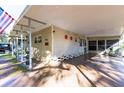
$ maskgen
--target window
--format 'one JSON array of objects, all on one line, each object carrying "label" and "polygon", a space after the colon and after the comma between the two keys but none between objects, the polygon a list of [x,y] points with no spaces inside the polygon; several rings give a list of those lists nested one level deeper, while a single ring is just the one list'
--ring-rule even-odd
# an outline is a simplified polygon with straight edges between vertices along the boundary
[{"label": "window", "polygon": [[[96,51],[98,46],[98,51],[102,51],[105,50],[105,48],[108,48],[110,47],[119,41],[118,39],[113,39],[113,40],[106,40],[106,42],[105,42],[105,40],[98,40],[98,44],[96,40],[90,40],[90,41],[88,41],[89,46],[88,47],[89,48],[89,51]],[[107,46],[105,47],[105,45]],[[106,43],[106,44],[105,44]]]},{"label": "window", "polygon": [[91,50],[95,51],[96,49],[96,41],[94,40],[95,41],[90,41],[88,42],[89,46],[89,50]]},{"label": "window", "polygon": [[107,40],[107,48],[111,47],[113,45],[119,41],[118,39],[114,40]]},{"label": "window", "polygon": [[89,50],[91,50],[95,51],[96,50],[96,46],[89,46]]},{"label": "window", "polygon": [[98,40],[98,50],[103,51],[101,50],[105,50],[105,40]]}]

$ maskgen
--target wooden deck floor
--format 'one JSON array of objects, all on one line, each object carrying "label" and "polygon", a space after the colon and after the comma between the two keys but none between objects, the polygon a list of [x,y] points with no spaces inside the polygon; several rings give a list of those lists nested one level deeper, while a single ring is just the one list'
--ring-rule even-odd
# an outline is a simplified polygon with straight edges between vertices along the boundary
[{"label": "wooden deck floor", "polygon": [[[15,71],[9,72],[9,75],[7,75],[8,73],[6,75],[2,76],[3,72],[0,73],[0,86],[9,87],[9,86],[14,87],[55,87],[123,87],[124,85],[124,58],[116,57],[110,57],[101,55],[91,54],[87,54],[82,56],[68,60],[64,60],[66,61],[62,62],[62,66],[57,67],[49,66],[40,67],[29,72],[21,72]],[[4,73],[10,69],[12,69],[12,67],[8,68],[3,69],[5,70]],[[0,61],[0,67],[4,64],[2,63],[4,62]],[[10,75],[13,73],[15,73],[14,75]],[[4,63],[7,64],[7,63],[8,62]]]}]

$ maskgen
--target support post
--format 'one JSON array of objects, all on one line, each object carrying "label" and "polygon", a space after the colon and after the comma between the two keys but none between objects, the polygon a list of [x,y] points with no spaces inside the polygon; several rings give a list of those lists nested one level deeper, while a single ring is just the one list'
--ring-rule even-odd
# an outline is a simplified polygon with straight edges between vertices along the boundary
[{"label": "support post", "polygon": [[11,49],[12,56],[14,56],[14,41],[12,37],[11,47],[12,51]]},{"label": "support post", "polygon": [[32,39],[31,26],[31,21],[32,20],[28,19],[29,29],[29,68],[31,71],[32,67]]},{"label": "support post", "polygon": [[16,38],[16,55],[17,61],[19,57],[18,50],[18,35]]},{"label": "support post", "polygon": [[98,40],[96,40],[96,48],[97,54],[99,51],[98,44]]},{"label": "support post", "polygon": [[86,53],[89,53],[89,49],[88,38],[86,36]]},{"label": "support post", "polygon": [[24,55],[23,50],[24,52],[23,47],[23,37],[22,26],[21,29],[21,62],[25,61],[23,59],[23,53]]}]

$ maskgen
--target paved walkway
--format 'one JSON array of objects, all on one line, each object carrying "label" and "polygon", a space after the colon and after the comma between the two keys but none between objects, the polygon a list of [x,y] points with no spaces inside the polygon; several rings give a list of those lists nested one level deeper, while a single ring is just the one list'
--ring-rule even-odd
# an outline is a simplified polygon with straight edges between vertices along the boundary
[{"label": "paved walkway", "polygon": [[51,66],[43,66],[33,70],[33,71],[24,72],[18,71],[14,69],[15,65],[13,67],[10,59],[2,59],[4,58],[0,57],[0,86],[9,87],[9,86],[18,87],[50,87],[80,87],[78,86],[85,87],[106,87],[110,86],[115,87],[124,86],[124,61],[122,58],[116,57],[111,57],[100,55],[91,54],[87,54],[87,55],[82,56],[68,60],[65,60],[59,67]]},{"label": "paved walkway", "polygon": [[20,72],[20,71],[15,70],[15,67],[18,65],[13,64],[13,61],[16,59],[14,58],[5,57],[5,55],[2,56],[1,54],[0,59],[0,86],[8,86],[11,82],[12,84],[12,82],[17,76]]}]

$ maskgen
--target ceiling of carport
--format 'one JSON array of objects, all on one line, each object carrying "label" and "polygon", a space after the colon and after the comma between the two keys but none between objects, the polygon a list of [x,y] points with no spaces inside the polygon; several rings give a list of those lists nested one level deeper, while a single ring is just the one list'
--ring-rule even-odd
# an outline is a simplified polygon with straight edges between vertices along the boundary
[{"label": "ceiling of carport", "polygon": [[[124,6],[116,6],[98,5],[76,5],[34,5],[28,10],[28,12],[24,15],[44,22],[48,24],[46,25],[45,25],[37,23],[32,23],[32,26],[36,28],[32,31],[38,31],[42,29],[47,26],[52,25],[50,24],[55,25],[64,29],[84,35],[91,36],[111,36],[120,35],[122,31],[122,29],[124,25]],[[26,19],[22,18],[24,19],[20,20],[19,24],[28,24],[26,20]]]}]

